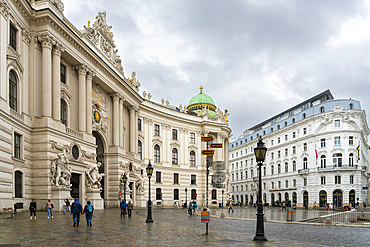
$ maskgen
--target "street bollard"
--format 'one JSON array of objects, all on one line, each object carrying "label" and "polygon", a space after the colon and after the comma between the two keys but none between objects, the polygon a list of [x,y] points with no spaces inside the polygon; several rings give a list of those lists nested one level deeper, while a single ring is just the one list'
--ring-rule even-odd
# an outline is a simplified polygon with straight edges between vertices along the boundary
[{"label": "street bollard", "polygon": [[293,216],[293,211],[287,211],[287,221],[293,221],[293,218],[292,220]]}]

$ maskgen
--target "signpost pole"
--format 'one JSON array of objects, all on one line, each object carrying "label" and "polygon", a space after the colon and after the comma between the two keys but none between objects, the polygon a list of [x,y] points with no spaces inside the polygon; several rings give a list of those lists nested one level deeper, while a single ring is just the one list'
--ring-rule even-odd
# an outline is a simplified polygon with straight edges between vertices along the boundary
[{"label": "signpost pole", "polygon": [[[208,185],[209,169],[209,158],[210,158],[208,154],[207,157],[207,162],[206,167],[207,165],[206,180],[206,206],[208,210]],[[206,235],[208,235],[208,223],[206,223]],[[207,142],[207,151],[209,148],[209,142]]]}]

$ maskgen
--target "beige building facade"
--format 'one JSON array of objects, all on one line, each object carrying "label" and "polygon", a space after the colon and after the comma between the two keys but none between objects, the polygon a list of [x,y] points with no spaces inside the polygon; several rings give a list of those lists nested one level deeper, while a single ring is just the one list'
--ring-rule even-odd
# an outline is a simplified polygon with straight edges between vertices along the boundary
[{"label": "beige building facade", "polygon": [[[129,77],[125,75],[120,57],[114,43],[111,27],[107,23],[106,12],[99,12],[94,21],[78,31],[63,15],[63,3],[59,0],[50,1],[46,0],[0,0],[0,69],[0,207],[8,207],[19,201],[27,205],[32,198],[36,199],[39,208],[44,208],[48,197],[54,201],[57,210],[62,210],[64,199],[79,197],[82,204],[91,199],[96,208],[118,207],[120,190],[123,198],[124,185],[121,179],[124,173],[129,177],[126,186],[126,199],[132,200],[135,206],[144,206],[148,197],[148,180],[145,169],[150,161],[154,168],[151,184],[151,197],[155,205],[171,206],[176,201],[196,199],[200,205],[205,203],[206,191],[206,157],[201,155],[201,150],[206,148],[206,143],[200,141],[202,136],[213,136],[216,142],[224,144],[224,149],[215,150],[214,160],[228,160],[228,139],[231,131],[228,126],[227,111],[215,110],[215,106],[201,101],[184,106],[173,106],[163,100],[159,103],[151,101],[151,93],[140,92],[140,83],[133,71]],[[222,192],[215,189],[209,203],[217,204],[221,202]],[[225,183],[227,192],[228,175]]]}]

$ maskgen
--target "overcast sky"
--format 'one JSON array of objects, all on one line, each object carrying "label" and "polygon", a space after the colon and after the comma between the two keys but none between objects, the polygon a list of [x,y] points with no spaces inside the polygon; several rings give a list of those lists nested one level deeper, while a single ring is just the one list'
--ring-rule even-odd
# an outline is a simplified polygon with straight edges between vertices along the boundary
[{"label": "overcast sky", "polygon": [[112,26],[115,42],[127,77],[134,71],[141,83],[140,94],[144,91],[152,93],[152,101],[159,102],[163,98],[176,106],[187,105],[191,97],[199,93],[200,84],[204,87],[203,92],[211,96],[219,109],[229,109],[229,122],[233,136],[238,136],[245,130],[329,88],[335,99],[352,98],[360,101],[363,109],[370,113],[370,1],[345,0],[323,1],[246,0],[242,1],[202,0],[143,1],[135,0],[63,0],[65,15],[80,31],[89,19],[93,23],[98,12],[107,11],[107,23]]}]

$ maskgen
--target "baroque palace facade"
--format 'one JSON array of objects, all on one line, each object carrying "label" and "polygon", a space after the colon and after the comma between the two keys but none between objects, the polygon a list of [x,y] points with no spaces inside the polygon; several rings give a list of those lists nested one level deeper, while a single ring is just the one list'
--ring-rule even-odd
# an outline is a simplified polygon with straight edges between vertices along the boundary
[{"label": "baroque palace facade", "polygon": [[[0,207],[8,207],[19,201],[27,204],[34,197],[39,208],[44,208],[48,197],[53,200],[57,210],[61,210],[64,198],[79,197],[83,204],[90,199],[96,208],[118,207],[120,191],[124,191],[122,175],[127,174],[126,198],[138,206],[144,206],[148,196],[148,180],[145,169],[150,161],[154,167],[153,178],[151,182],[151,197],[155,204],[173,205],[175,200],[197,199],[200,206],[205,203],[206,185],[206,158],[201,155],[201,150],[206,148],[206,144],[201,142],[201,136],[212,136],[226,148],[215,151],[214,160],[227,160],[228,139],[231,131],[228,125],[227,113],[217,109],[212,99],[202,92],[192,98],[187,106],[173,106],[163,99],[160,103],[152,102],[150,93],[139,94],[140,83],[133,71],[130,77],[126,77],[114,44],[113,35],[107,22],[105,12],[99,12],[92,24],[78,31],[63,15],[64,4],[59,0],[0,0],[0,69],[1,83],[0,94]],[[210,199],[211,204],[221,203],[221,191],[213,190]]]},{"label": "baroque palace facade", "polygon": [[263,201],[270,205],[274,202],[291,201],[301,207],[306,204],[311,207],[316,202],[317,206],[324,207],[326,203],[332,203],[336,207],[341,207],[358,202],[368,201],[369,170],[368,161],[368,144],[369,128],[367,124],[365,111],[361,109],[360,102],[352,99],[343,99],[335,100],[329,90],[327,90],[247,130],[236,139],[230,141],[229,148],[229,168],[231,175],[230,189],[233,200],[245,204],[256,203],[258,190],[258,172],[253,149],[257,144],[258,138],[262,137],[267,148],[267,152],[262,172],[262,185]]}]

